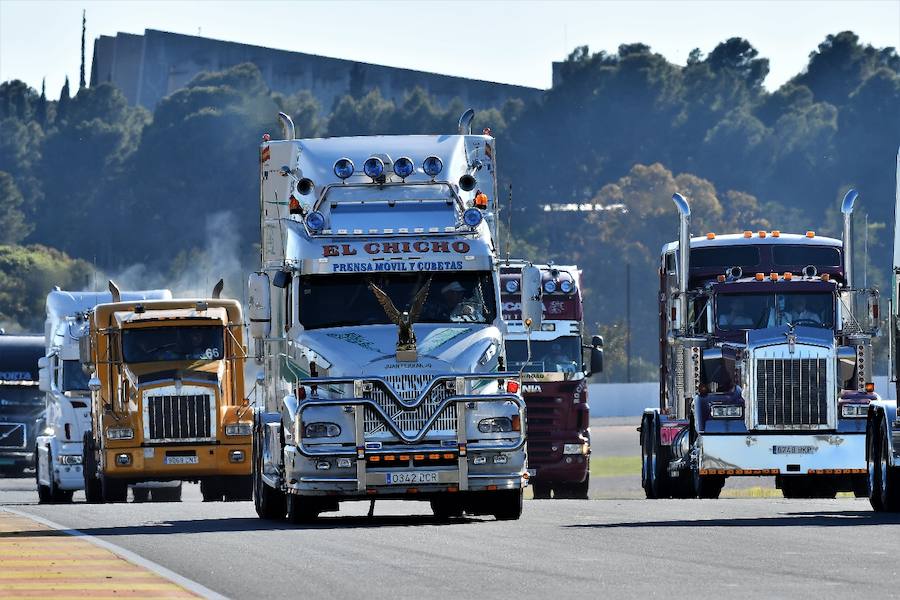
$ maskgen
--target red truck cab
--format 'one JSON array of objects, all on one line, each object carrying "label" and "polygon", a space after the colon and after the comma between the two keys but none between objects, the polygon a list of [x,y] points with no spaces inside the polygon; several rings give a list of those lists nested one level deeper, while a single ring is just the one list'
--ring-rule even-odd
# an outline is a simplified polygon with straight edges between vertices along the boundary
[{"label": "red truck cab", "polygon": [[527,443],[528,465],[535,498],[587,498],[589,485],[590,436],[586,370],[583,359],[583,310],[580,286],[580,271],[576,266],[534,265],[541,270],[542,280],[543,321],[530,335],[530,351],[521,313],[521,261],[511,261],[500,268],[503,317],[507,324],[506,349],[509,370],[522,371],[521,383],[527,410]]}]

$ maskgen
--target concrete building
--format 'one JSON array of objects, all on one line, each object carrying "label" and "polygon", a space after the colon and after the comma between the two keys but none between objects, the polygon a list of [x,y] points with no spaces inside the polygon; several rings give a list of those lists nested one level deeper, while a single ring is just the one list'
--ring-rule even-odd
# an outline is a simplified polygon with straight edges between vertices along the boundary
[{"label": "concrete building", "polygon": [[309,90],[327,113],[335,100],[349,93],[358,97],[377,87],[385,98],[401,102],[407,92],[419,85],[444,106],[455,98],[460,98],[466,106],[477,108],[498,107],[511,97],[527,100],[537,97],[543,90],[519,86],[489,82],[300,53],[147,29],[143,35],[119,33],[115,36],[101,36],[95,40],[90,85],[111,82],[121,90],[132,105],[140,105],[153,110],[161,99],[184,86],[200,72],[221,70],[249,61],[259,68],[270,89],[285,94],[292,94],[300,90]]}]

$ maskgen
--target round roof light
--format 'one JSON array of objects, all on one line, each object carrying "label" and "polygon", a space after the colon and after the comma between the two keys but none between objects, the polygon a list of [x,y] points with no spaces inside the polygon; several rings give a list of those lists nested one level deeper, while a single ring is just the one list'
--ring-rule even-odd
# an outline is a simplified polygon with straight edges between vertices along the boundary
[{"label": "round roof light", "polygon": [[443,164],[440,158],[433,156],[428,156],[423,162],[423,169],[425,173],[431,177],[437,176],[443,170]]},{"label": "round roof light", "polygon": [[336,176],[341,179],[344,180],[353,175],[355,168],[353,162],[348,158],[340,158],[335,162],[333,170]]},{"label": "round roof light", "polygon": [[519,290],[519,285],[518,281],[514,280],[508,280],[505,284],[505,288],[508,293],[515,293]]},{"label": "round roof light", "polygon": [[414,172],[415,168],[413,161],[407,157],[400,157],[393,163],[393,170],[396,175],[402,179],[409,177]]},{"label": "round roof light", "polygon": [[545,282],[543,287],[544,287],[545,292],[549,293],[553,293],[557,290],[557,286],[555,281],[550,280],[550,281]]},{"label": "round roof light", "polygon": [[568,294],[572,292],[575,286],[573,282],[569,280],[563,280],[560,284],[560,290],[564,293]]},{"label": "round roof light", "polygon": [[325,225],[325,217],[321,212],[317,211],[312,211],[307,215],[306,219],[306,223],[309,229],[315,231],[319,231],[323,229]]},{"label": "round roof light", "polygon": [[463,216],[463,220],[465,224],[473,228],[478,226],[481,222],[483,220],[483,216],[480,210],[476,208],[469,208],[464,212]]},{"label": "round roof light", "polygon": [[383,175],[385,166],[383,161],[380,158],[372,156],[366,160],[363,166],[364,173],[369,177],[373,179],[377,179]]}]

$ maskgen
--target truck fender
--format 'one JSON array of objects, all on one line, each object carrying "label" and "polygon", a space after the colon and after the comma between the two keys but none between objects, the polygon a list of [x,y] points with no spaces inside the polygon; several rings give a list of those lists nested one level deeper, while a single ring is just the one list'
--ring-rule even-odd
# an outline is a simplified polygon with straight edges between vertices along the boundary
[{"label": "truck fender", "polygon": [[887,427],[887,444],[889,449],[888,458],[888,462],[891,467],[895,466],[895,457],[893,436],[897,414],[897,406],[895,401],[879,400],[870,403],[867,418],[867,436],[872,435],[880,435],[880,431],[875,431],[874,428],[879,419],[883,419]]},{"label": "truck fender", "polygon": [[280,446],[277,440],[272,440],[273,432],[280,424],[281,416],[279,413],[267,412],[260,410],[255,412],[254,419],[255,424],[254,429],[254,436],[258,436],[258,445],[257,447],[262,454],[262,461],[264,469],[264,473],[270,473],[276,471],[281,462],[281,458],[275,450]]},{"label": "truck fender", "polygon": [[654,419],[657,423],[659,419],[659,408],[646,408],[642,415],[641,424],[636,428],[639,433],[639,445],[643,445],[644,435],[643,424],[647,418]]}]

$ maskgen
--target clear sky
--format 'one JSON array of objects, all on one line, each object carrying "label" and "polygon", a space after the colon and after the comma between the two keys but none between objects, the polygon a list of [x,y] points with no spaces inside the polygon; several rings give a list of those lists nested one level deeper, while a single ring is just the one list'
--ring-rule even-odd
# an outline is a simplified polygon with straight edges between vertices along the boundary
[{"label": "clear sky", "polygon": [[98,35],[114,35],[118,32],[140,33],[149,28],[367,62],[541,88],[550,87],[552,61],[562,59],[576,46],[589,45],[592,51],[614,51],[621,43],[644,42],[674,62],[682,64],[693,47],[708,53],[718,42],[734,36],[746,37],[772,64],[766,86],[773,90],[803,68],[811,51],[830,33],[853,29],[866,44],[900,47],[900,0],[734,1],[721,0],[568,2],[517,1],[513,2],[441,2],[435,1],[305,2],[195,1],[185,2],[0,0],[0,82],[18,77],[37,89],[46,76],[48,96],[56,99],[66,74],[77,87],[82,9],[87,9],[87,41],[88,79],[93,41]]}]

